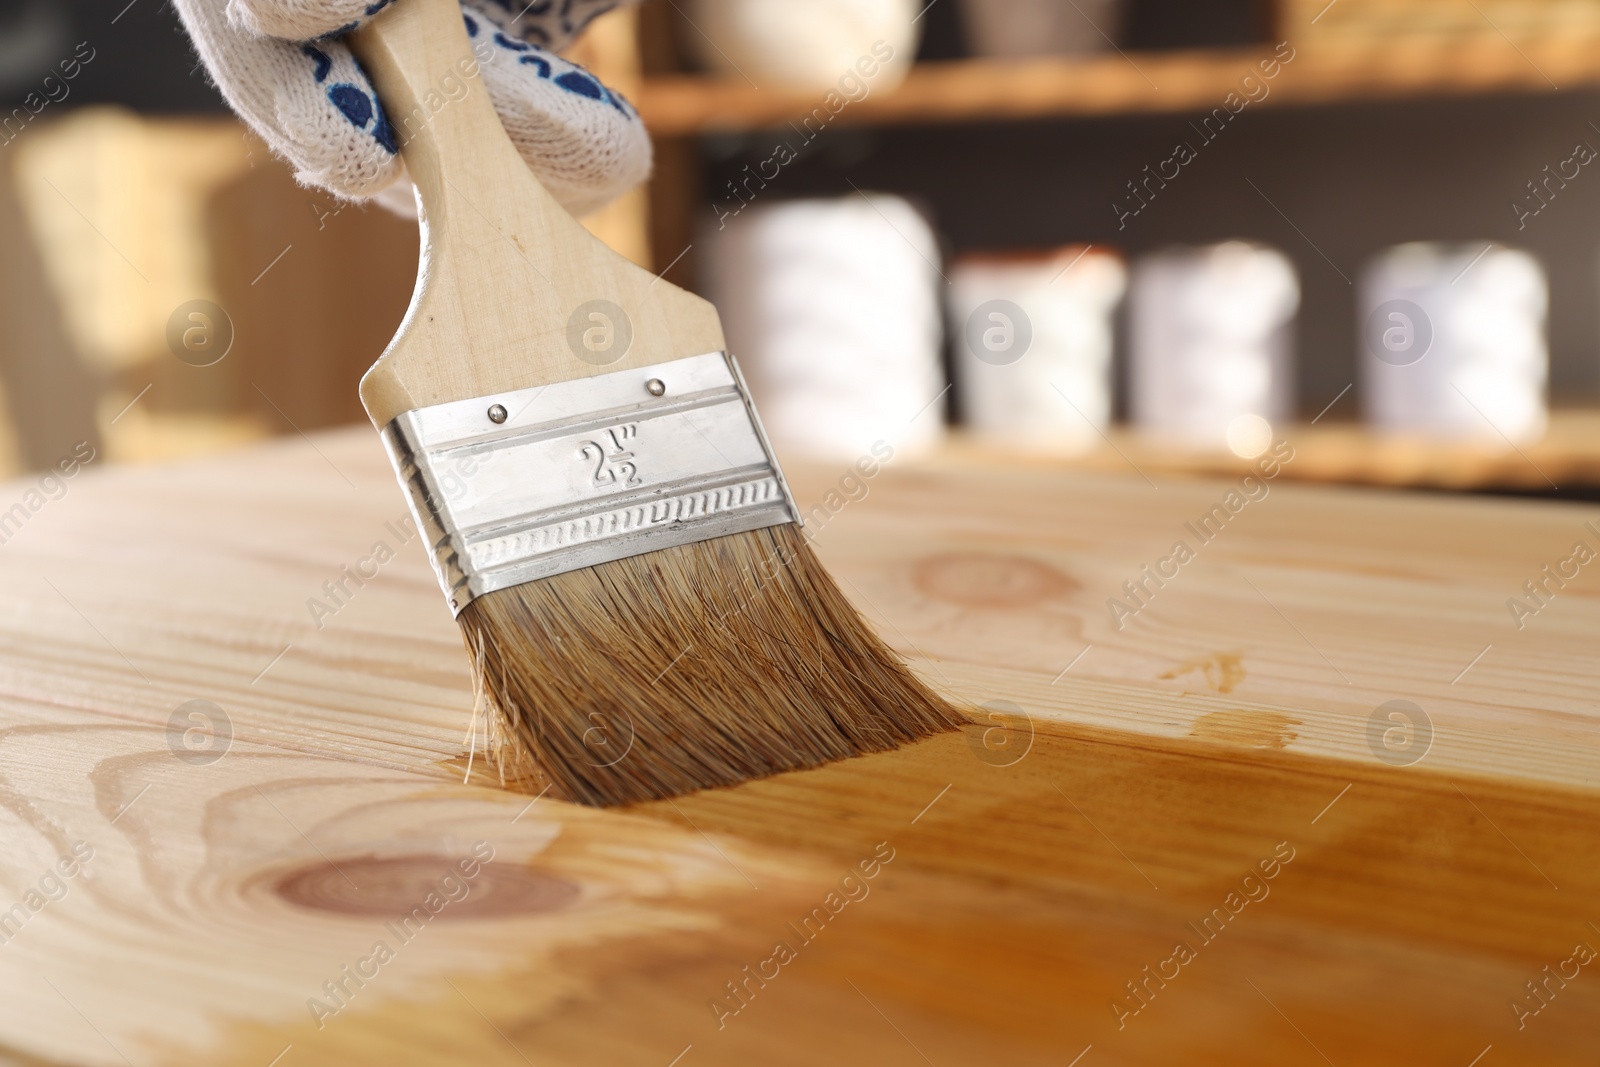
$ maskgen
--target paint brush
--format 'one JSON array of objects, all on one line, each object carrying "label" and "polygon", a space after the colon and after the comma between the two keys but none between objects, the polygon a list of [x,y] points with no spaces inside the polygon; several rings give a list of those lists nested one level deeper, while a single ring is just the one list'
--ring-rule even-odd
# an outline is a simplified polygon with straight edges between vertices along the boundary
[{"label": "paint brush", "polygon": [[464,638],[500,775],[581,803],[609,805],[677,795],[899,746],[960,725],[963,716],[924,685],[870,629],[817,561],[711,305],[632,264],[589,234],[538,183],[505,135],[492,108],[456,0],[407,0],[380,13],[353,35],[353,45],[379,92],[418,194],[423,249],[416,291],[400,331],[361,382],[361,397],[389,452]]}]

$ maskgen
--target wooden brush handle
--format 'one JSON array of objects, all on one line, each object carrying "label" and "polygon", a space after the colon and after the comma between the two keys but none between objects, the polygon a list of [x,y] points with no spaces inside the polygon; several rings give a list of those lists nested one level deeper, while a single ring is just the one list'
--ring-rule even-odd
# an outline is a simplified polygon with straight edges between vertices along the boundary
[{"label": "wooden brush handle", "polygon": [[[403,0],[377,15],[352,36],[354,49],[376,86],[420,199],[422,253],[413,301],[397,334],[361,382],[361,397],[370,416],[379,428],[405,410],[655,363],[724,348],[720,325],[712,305],[657,278],[607,248],[571,217],[534,177],[501,127],[469,42],[458,0]],[[606,365],[578,358],[568,334],[605,324],[585,316],[575,332],[568,325],[580,308],[599,299],[622,308],[627,321],[610,325],[632,333],[626,355]],[[493,61],[512,62],[502,49]]]}]

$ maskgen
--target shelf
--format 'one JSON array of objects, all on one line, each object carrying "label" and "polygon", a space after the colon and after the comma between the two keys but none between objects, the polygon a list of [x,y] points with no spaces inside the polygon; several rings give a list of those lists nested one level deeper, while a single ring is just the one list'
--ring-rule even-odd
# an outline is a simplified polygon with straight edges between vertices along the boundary
[{"label": "shelf", "polygon": [[[1295,458],[1282,468],[1281,478],[1298,481],[1459,490],[1488,490],[1585,495],[1583,491],[1600,488],[1600,409],[1574,409],[1553,411],[1547,433],[1540,441],[1514,448],[1500,439],[1461,442],[1380,436],[1358,424],[1292,425],[1277,434],[1293,446]],[[1251,471],[1255,462],[1221,451],[1182,451],[1123,427],[1109,432],[1109,441],[1078,455],[1054,455],[1041,451],[1028,456],[1028,464],[1059,466],[1121,474],[1137,473],[1161,484],[1164,477],[1239,477]],[[950,455],[990,463],[1001,451],[1001,447],[967,435],[957,435],[946,452]]]},{"label": "shelf", "polygon": [[[847,105],[831,121],[836,124],[887,125],[1193,111],[1218,107],[1273,49],[1252,48],[1007,61],[984,59],[919,64],[899,87]],[[1487,33],[1478,35],[1300,47],[1268,87],[1270,94],[1250,107],[1501,93],[1543,93],[1600,85],[1600,34],[1572,33],[1511,40]],[[758,88],[742,80],[676,75],[647,79],[636,94],[639,111],[654,134],[665,137],[760,130],[797,122],[822,105],[825,92]]]}]

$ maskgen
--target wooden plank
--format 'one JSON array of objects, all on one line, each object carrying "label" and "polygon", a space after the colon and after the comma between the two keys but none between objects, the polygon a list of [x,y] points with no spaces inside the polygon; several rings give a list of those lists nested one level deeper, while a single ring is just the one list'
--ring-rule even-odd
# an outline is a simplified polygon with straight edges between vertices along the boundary
[{"label": "wooden plank", "polygon": [[[24,1062],[67,1064],[782,1064],[1314,1064],[1462,1063],[1589,1063],[1600,981],[1571,959],[1577,944],[1599,945],[1600,877],[1592,858],[1600,767],[1594,582],[1584,569],[1518,630],[1505,600],[1569,552],[1600,508],[1389,495],[1269,483],[1119,631],[1105,603],[1230,490],[1226,481],[1147,484],[1139,478],[900,458],[866,481],[825,466],[792,471],[822,555],[884,634],[934,682],[974,704],[1007,700],[1017,711],[912,749],[624,812],[593,812],[494,788],[478,759],[466,784],[467,669],[419,545],[395,534],[404,508],[373,434],[352,430],[177,466],[81,472],[0,547],[0,824],[7,846],[0,868],[0,1043]],[[1399,698],[1424,708],[1434,735],[1421,761],[1399,767],[1368,745],[1373,709]],[[233,740],[213,763],[206,737],[167,728],[176,708],[213,700],[231,719]],[[325,589],[348,567],[377,573],[333,605]],[[77,841],[93,857],[50,879]],[[27,482],[9,484],[0,505],[26,499]],[[391,927],[421,904],[406,937]]]},{"label": "wooden plank", "polygon": [[[1547,433],[1537,441],[1518,445],[1496,435],[1486,424],[1483,436],[1463,439],[1381,434],[1357,423],[1298,424],[1282,428],[1283,436],[1294,444],[1295,460],[1282,468],[1282,476],[1296,481],[1474,490],[1509,490],[1542,493],[1572,492],[1600,486],[1600,410],[1560,409],[1552,412]],[[1250,471],[1255,461],[1218,448],[1185,447],[1126,427],[1112,429],[1089,449],[1057,450],[1042,442],[1022,457],[1029,463],[1045,467],[1060,466],[1125,475],[1238,477]],[[958,437],[947,455],[949,459],[968,458],[979,465],[1018,460],[1016,445],[1002,447],[975,437]]]},{"label": "wooden plank", "polygon": [[[1214,109],[1272,54],[1272,48],[1234,48],[1017,60],[976,59],[918,64],[897,89],[875,92],[827,117],[830,123],[887,125],[1178,112]],[[1488,31],[1473,36],[1438,39],[1418,35],[1360,43],[1323,44],[1302,40],[1289,41],[1296,56],[1267,87],[1263,105],[1305,105],[1415,97],[1441,97],[1496,93],[1545,93],[1600,84],[1599,37],[1592,32],[1539,35],[1512,41]],[[635,102],[656,136],[758,130],[800,121],[824,105],[825,92],[756,87],[742,80],[663,74],[646,79]]]}]

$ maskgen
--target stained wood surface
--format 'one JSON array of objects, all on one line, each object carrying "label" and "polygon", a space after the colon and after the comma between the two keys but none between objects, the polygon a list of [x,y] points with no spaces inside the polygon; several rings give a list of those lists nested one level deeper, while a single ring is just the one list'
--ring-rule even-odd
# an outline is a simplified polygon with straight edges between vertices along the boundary
[{"label": "stained wood surface", "polygon": [[[825,560],[882,633],[930,680],[971,705],[1008,701],[1009,715],[907,750],[626,811],[595,812],[496,788],[478,758],[466,784],[467,666],[419,543],[396,537],[405,509],[374,434],[316,435],[182,466],[81,471],[0,544],[0,925],[0,1042],[17,1064],[247,1066],[337,1065],[1057,1064],[1592,1064],[1600,978],[1573,953],[1600,942],[1600,871],[1594,863],[1600,777],[1600,610],[1588,564],[1517,630],[1505,601],[1568,556],[1600,509],[1304,487],[1273,479],[1119,631],[1105,603],[1237,485],[898,458],[867,480],[824,465],[790,471]],[[1432,722],[1432,745],[1410,766],[1368,737],[1375,708],[1412,700]],[[377,573],[318,625],[308,605],[347,566]],[[230,744],[178,712],[189,700],[213,701],[231,720]],[[0,506],[31,499],[21,481],[0,487]],[[337,1014],[324,982],[349,990]]]}]

